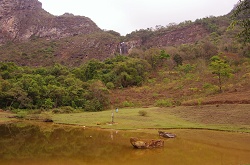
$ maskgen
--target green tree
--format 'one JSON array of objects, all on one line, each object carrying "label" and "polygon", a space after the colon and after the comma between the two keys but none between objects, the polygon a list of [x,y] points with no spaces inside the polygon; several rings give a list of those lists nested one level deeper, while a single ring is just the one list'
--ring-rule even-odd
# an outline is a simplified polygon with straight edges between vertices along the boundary
[{"label": "green tree", "polygon": [[32,108],[32,101],[27,96],[28,94],[22,89],[18,86],[13,86],[11,89],[5,92],[1,92],[0,95],[0,101],[6,105],[0,105],[4,108],[10,107],[11,108],[20,108],[24,109],[28,108]]},{"label": "green tree", "polygon": [[86,102],[84,107],[85,111],[99,111],[104,110],[104,109],[109,107],[110,102],[109,97],[109,92],[105,85],[100,81],[98,80],[93,80],[89,82],[90,84],[88,92],[86,96],[87,101]]},{"label": "green tree", "polygon": [[228,78],[232,76],[232,70],[230,66],[225,59],[221,58],[218,56],[214,56],[209,60],[211,60],[210,67],[210,68],[212,72],[212,74],[215,74],[217,79],[218,79],[219,84],[220,92],[222,92],[222,79],[224,78]]},{"label": "green tree", "polygon": [[53,102],[54,102],[54,106],[57,107],[59,107],[65,105],[63,104],[64,102],[64,98],[66,95],[67,94],[65,88],[56,86],[54,85],[48,85],[49,99],[50,97]]},{"label": "green tree", "polygon": [[69,73],[66,67],[60,64],[55,64],[50,70],[50,72],[53,76],[58,77],[62,75],[67,75]]},{"label": "green tree", "polygon": [[239,1],[236,7],[233,12],[232,17],[233,20],[231,24],[231,27],[235,27],[233,26],[238,25],[242,27],[244,29],[238,34],[240,38],[241,37],[242,37],[245,43],[250,43],[250,0],[239,0]]},{"label": "green tree", "polygon": [[[149,65],[145,60],[130,58],[127,59],[127,60],[123,62],[119,62],[115,64],[113,69],[112,70],[112,75],[114,75],[110,77],[114,77],[113,82],[116,87],[123,87],[136,86],[140,86],[145,78],[146,78],[146,74],[149,70],[150,66]],[[109,82],[104,82],[107,83],[112,81],[107,81]]]},{"label": "green tree", "polygon": [[173,59],[175,62],[177,66],[177,67],[181,65],[182,65],[183,60],[181,56],[179,54],[175,54],[177,55],[174,55]]},{"label": "green tree", "polygon": [[85,80],[86,81],[94,79],[99,78],[98,71],[99,69],[103,67],[104,64],[98,60],[97,59],[93,59],[89,61],[84,65],[83,72],[83,73]]},{"label": "green tree", "polygon": [[45,109],[50,109],[54,106],[54,102],[49,98],[48,98],[46,99],[45,100],[44,105],[43,105]]},{"label": "green tree", "polygon": [[154,70],[158,69],[156,68],[162,66],[165,60],[165,59],[169,59],[170,57],[171,56],[164,51],[166,50],[161,50],[157,48],[151,48],[145,51],[144,56],[145,60],[149,63]]}]

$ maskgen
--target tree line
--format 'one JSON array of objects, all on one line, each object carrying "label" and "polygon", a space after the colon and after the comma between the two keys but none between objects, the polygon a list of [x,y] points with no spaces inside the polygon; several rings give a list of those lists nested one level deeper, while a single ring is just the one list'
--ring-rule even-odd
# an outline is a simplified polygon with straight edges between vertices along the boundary
[{"label": "tree line", "polygon": [[116,56],[116,57],[108,59],[102,62],[94,59],[79,67],[71,68],[58,64],[51,67],[41,67],[35,68],[18,66],[13,63],[0,63],[0,108],[5,109],[35,109],[42,108],[47,109],[66,106],[70,106],[74,108],[80,108],[86,111],[99,111],[108,108],[110,104],[109,101],[109,89],[118,88],[123,88],[131,86],[140,86],[145,79],[150,67],[148,63],[144,60],[122,56]]},{"label": "tree line", "polygon": [[[72,68],[57,64],[50,67],[36,67],[18,66],[13,63],[8,63],[0,62],[0,108],[5,109],[49,109],[68,106],[76,109],[80,109],[86,111],[100,111],[109,108],[110,106],[109,94],[111,89],[120,89],[135,86],[140,86],[147,81],[149,75],[156,72],[162,68],[169,69],[168,65],[174,61],[176,71],[189,70],[191,65],[187,64],[183,65],[181,56],[175,54],[170,61],[170,55],[165,52],[167,51],[154,48],[155,49],[146,50],[142,58],[117,55],[113,58],[109,58],[104,61],[100,61],[95,58],[80,66]],[[218,56],[212,56],[210,63],[211,73],[216,75],[219,83],[220,92],[221,91],[223,77],[230,77],[232,70],[226,60]]]}]

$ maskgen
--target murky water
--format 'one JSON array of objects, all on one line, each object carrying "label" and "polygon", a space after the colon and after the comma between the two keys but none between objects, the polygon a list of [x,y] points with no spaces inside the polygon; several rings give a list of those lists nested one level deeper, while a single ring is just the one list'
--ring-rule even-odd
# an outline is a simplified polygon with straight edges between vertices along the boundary
[{"label": "murky water", "polygon": [[165,144],[164,148],[139,150],[133,148],[129,141],[130,136],[151,139],[156,139],[160,138],[157,134],[157,130],[149,131],[151,133],[124,131],[89,129],[81,127],[64,127],[56,125],[33,125],[21,124],[13,125],[0,125],[0,165],[78,165],[92,164],[95,165],[126,165],[169,165],[233,165],[245,165],[250,164],[250,134],[210,131],[198,130],[170,130],[177,134],[177,138],[171,139],[165,139]]}]

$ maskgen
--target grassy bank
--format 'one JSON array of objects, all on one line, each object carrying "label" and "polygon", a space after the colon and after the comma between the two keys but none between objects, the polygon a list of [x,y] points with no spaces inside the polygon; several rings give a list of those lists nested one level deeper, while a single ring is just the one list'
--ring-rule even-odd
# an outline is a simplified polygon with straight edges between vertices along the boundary
[{"label": "grassy bank", "polygon": [[[159,108],[155,107],[143,108],[123,109],[119,109],[118,113],[114,112],[114,124],[111,124],[111,114],[112,110],[99,112],[78,113],[70,114],[56,114],[52,115],[52,119],[53,119],[55,123],[72,124],[104,128],[115,129],[143,129],[147,128],[151,129],[155,128],[160,129],[178,129],[182,128],[201,129],[205,129],[222,130],[231,131],[250,132],[250,105],[222,105],[218,106],[212,105],[208,105],[206,106],[185,106],[166,108]],[[144,112],[145,116],[144,116],[138,112]]]},{"label": "grassy bank", "polygon": [[[195,106],[184,106],[164,108],[152,107],[142,108],[120,109],[118,113],[114,111],[114,122],[112,125],[111,120],[112,122],[111,116],[112,110],[105,111],[99,112],[85,112],[81,113],[61,114],[54,114],[50,112],[43,113],[39,115],[35,114],[36,118],[49,117],[57,124],[64,124],[77,125],[89,127],[95,127],[113,129],[129,129],[127,130],[136,129],[186,129],[184,128],[193,129],[205,129],[218,130],[229,131],[246,132],[250,132],[250,104],[242,104],[234,105],[217,105]],[[6,122],[13,119],[6,118],[11,114],[7,114],[2,112],[0,114],[0,123]],[[24,118],[34,118],[34,115],[29,115]]]}]

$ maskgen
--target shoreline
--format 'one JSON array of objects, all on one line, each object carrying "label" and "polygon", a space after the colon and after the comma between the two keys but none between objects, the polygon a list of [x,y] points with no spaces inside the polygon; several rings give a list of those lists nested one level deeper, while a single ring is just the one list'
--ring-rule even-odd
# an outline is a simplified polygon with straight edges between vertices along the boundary
[{"label": "shoreline", "polygon": [[[20,122],[38,124],[36,123],[43,124],[42,117],[49,117],[53,120],[52,124],[64,126],[80,127],[109,130],[124,130],[128,131],[149,130],[181,130],[185,129],[192,130],[206,130],[219,131],[243,133],[250,133],[250,126],[249,122],[250,114],[250,104],[240,105],[220,105],[219,107],[208,105],[200,107],[198,106],[185,106],[166,108],[160,108],[156,107],[119,109],[119,113],[115,113],[115,124],[110,124],[110,110],[98,112],[84,112],[80,113],[58,114],[54,114],[47,112],[44,114],[36,114],[36,119],[31,115],[23,119],[18,119],[12,117],[17,115],[9,112],[0,112],[0,125]],[[142,110],[147,112],[147,116],[140,116],[137,112]]]}]

